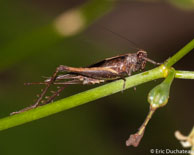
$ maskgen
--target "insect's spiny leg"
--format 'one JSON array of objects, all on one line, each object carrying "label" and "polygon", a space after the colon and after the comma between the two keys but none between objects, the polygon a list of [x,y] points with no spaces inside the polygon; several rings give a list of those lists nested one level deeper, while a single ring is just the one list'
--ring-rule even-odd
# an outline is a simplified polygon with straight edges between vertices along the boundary
[{"label": "insect's spiny leg", "polygon": [[[47,82],[34,82],[30,83],[26,83],[23,85],[46,85],[49,83]],[[67,84],[65,85],[75,84],[67,81],[64,82],[54,82],[51,84],[56,85],[62,85]]]},{"label": "insect's spiny leg", "polygon": [[24,112],[28,110],[33,109],[32,106],[28,106],[30,107],[27,107],[18,111],[10,113],[10,115],[13,115]]},{"label": "insect's spiny leg", "polygon": [[49,103],[63,91],[66,86],[64,86],[60,88],[54,93],[53,94],[53,95],[49,97],[47,101],[40,105],[44,105]]},{"label": "insect's spiny leg", "polygon": [[38,95],[38,98],[35,104],[34,104],[30,106],[15,112],[10,113],[10,115],[12,115],[24,112],[28,110],[33,109],[37,107],[39,103],[42,99],[49,87],[49,85],[47,85],[45,89],[44,89],[40,95],[38,93],[37,97]]},{"label": "insect's spiny leg", "polygon": [[48,81],[47,85],[41,94],[40,97],[39,97],[34,105],[32,105],[32,108],[34,108],[38,106],[43,97],[46,93],[51,84],[55,81],[56,77],[58,72],[62,70],[62,66],[58,66],[60,67],[57,67],[56,71],[55,71],[50,80],[51,81]]},{"label": "insect's spiny leg", "polygon": [[14,112],[13,111],[10,115],[18,114],[19,113],[32,109],[36,108],[39,104],[43,97],[46,93],[51,84],[55,81],[56,77],[58,72],[62,70],[62,67],[60,66],[58,67],[57,67],[56,71],[55,71],[50,80],[51,81],[49,81],[45,83],[46,85],[45,89],[44,89],[37,100],[34,105],[28,107],[18,111]]},{"label": "insect's spiny leg", "polygon": [[31,106],[33,107],[31,108],[33,108],[37,107],[40,102],[41,101],[43,97],[46,93],[51,84],[47,84],[47,85],[43,91],[40,95],[35,104]]},{"label": "insect's spiny leg", "polygon": [[31,82],[27,83],[25,83],[23,84],[27,86],[30,85],[44,85],[49,83],[47,82]]}]

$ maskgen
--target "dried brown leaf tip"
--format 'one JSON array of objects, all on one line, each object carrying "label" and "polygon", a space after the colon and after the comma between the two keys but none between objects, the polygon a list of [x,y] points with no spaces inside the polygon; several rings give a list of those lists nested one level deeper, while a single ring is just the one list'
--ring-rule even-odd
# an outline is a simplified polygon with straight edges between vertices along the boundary
[{"label": "dried brown leaf tip", "polygon": [[130,135],[129,139],[126,141],[126,146],[131,146],[131,145],[135,147],[137,147],[139,144],[144,134],[144,131],[141,135],[137,133]]},{"label": "dried brown leaf tip", "polygon": [[150,106],[150,110],[144,122],[139,129],[137,133],[130,135],[129,139],[126,141],[126,146],[131,146],[131,145],[135,147],[137,147],[139,144],[144,134],[145,130],[146,127],[149,121],[157,108],[152,108],[154,107]]}]

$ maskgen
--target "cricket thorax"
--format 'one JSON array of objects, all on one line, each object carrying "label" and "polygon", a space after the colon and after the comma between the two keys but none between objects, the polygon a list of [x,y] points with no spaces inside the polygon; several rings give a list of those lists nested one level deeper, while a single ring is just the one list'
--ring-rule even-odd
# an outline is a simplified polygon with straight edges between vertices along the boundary
[{"label": "cricket thorax", "polygon": [[147,61],[144,59],[147,58],[147,52],[145,51],[141,51],[141,50],[137,52],[137,58],[136,71],[139,70],[143,70],[145,67]]}]

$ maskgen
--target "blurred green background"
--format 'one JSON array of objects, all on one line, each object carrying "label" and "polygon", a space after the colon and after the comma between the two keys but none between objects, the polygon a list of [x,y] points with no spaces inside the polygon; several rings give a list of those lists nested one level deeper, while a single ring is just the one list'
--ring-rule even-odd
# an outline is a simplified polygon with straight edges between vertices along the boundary
[{"label": "blurred green background", "polygon": [[[9,115],[9,113],[15,111],[33,104],[37,94],[40,92],[41,86],[24,86],[23,82],[28,82],[43,81],[42,76],[50,76],[58,65],[62,64],[77,67],[86,66],[105,58],[129,52],[136,52],[129,42],[106,30],[104,27],[129,39],[148,52],[149,57],[161,63],[176,52],[194,37],[194,9],[192,1],[187,0],[184,4],[177,1],[139,1],[121,0],[114,4],[114,1],[108,0],[106,4],[112,6],[112,10],[107,5],[108,12],[96,20],[92,20],[82,32],[70,37],[63,37],[55,32],[52,23],[60,14],[72,8],[78,7],[91,2],[82,0],[76,1],[67,0],[63,1],[58,0],[54,1],[22,0],[15,1],[11,0],[0,0],[0,70],[0,117],[2,118]],[[194,80],[182,80],[176,79],[172,85],[169,103],[163,108],[159,109],[149,123],[144,136],[138,148],[126,147],[125,142],[129,135],[135,133],[143,122],[148,112],[149,106],[147,99],[147,94],[160,80],[154,81],[138,86],[136,91],[130,89],[75,108],[32,122],[0,132],[0,155],[7,155],[16,154],[40,155],[44,154],[51,155],[55,154],[60,155],[65,154],[72,155],[76,154],[81,155],[108,155],[149,154],[149,149],[183,149],[174,136],[174,131],[179,130],[186,134],[190,132],[194,122],[193,111],[194,106],[193,95]],[[194,70],[194,54],[191,52],[175,65],[175,69],[186,70]],[[96,86],[73,86],[66,88],[59,98],[63,98]],[[97,0],[95,5],[91,6],[91,12],[98,4]],[[146,70],[155,67],[148,64]],[[88,10],[87,14],[91,14]]]}]

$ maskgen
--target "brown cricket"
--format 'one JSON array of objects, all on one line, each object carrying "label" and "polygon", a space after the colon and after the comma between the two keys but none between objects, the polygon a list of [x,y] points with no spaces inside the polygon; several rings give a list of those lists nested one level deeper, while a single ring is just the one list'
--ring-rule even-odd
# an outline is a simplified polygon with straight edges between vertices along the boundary
[{"label": "brown cricket", "polygon": [[[85,85],[102,83],[103,82],[112,81],[118,79],[122,79],[124,80],[123,89],[125,88],[125,77],[131,76],[132,72],[135,72],[139,70],[143,70],[145,68],[146,62],[149,62],[156,65],[160,65],[160,63],[158,63],[148,58],[147,57],[147,52],[143,50],[140,50],[135,53],[129,53],[105,59],[88,67],[79,68],[66,66],[62,65],[59,66],[51,77],[47,79],[43,82],[25,83],[25,85],[40,84],[47,85],[39,96],[37,100],[33,105],[16,112],[12,112],[11,115],[23,112],[51,102],[57,96],[58,96],[61,91],[68,85],[77,84],[81,84]],[[52,96],[48,97],[46,101],[43,101],[43,100],[43,98],[51,85],[63,85],[63,86],[59,88],[56,92],[54,92]],[[59,72],[64,72],[66,73],[62,75],[58,75]],[[41,102],[42,101],[42,105]]]},{"label": "brown cricket", "polygon": [[[43,82],[25,83],[25,85],[40,84],[46,85],[46,86],[42,92],[38,97],[37,101],[33,105],[18,111],[14,112],[11,113],[11,115],[23,112],[51,102],[55,97],[59,95],[62,90],[68,85],[77,84],[87,85],[92,84],[96,84],[104,82],[113,81],[117,79],[122,79],[124,80],[123,89],[124,91],[125,85],[125,78],[129,76],[131,76],[132,72],[135,72],[139,70],[143,70],[145,68],[146,62],[149,62],[156,65],[160,65],[160,63],[158,63],[148,58],[147,57],[147,52],[143,50],[140,50],[135,53],[129,53],[105,59],[95,64],[91,65],[88,67],[80,68],[72,67],[61,65],[60,66],[56,68],[56,70],[52,76]],[[126,145],[128,146],[132,145],[136,147],[139,143],[142,137],[145,130],[145,128],[152,115],[154,111],[151,109],[145,121],[142,125],[137,133],[130,136],[130,138],[126,141]],[[44,96],[51,85],[63,85],[55,92],[53,92],[53,95],[49,97],[45,97],[47,100],[43,100]],[[59,72],[64,72],[66,73],[62,75],[58,75]]]}]

